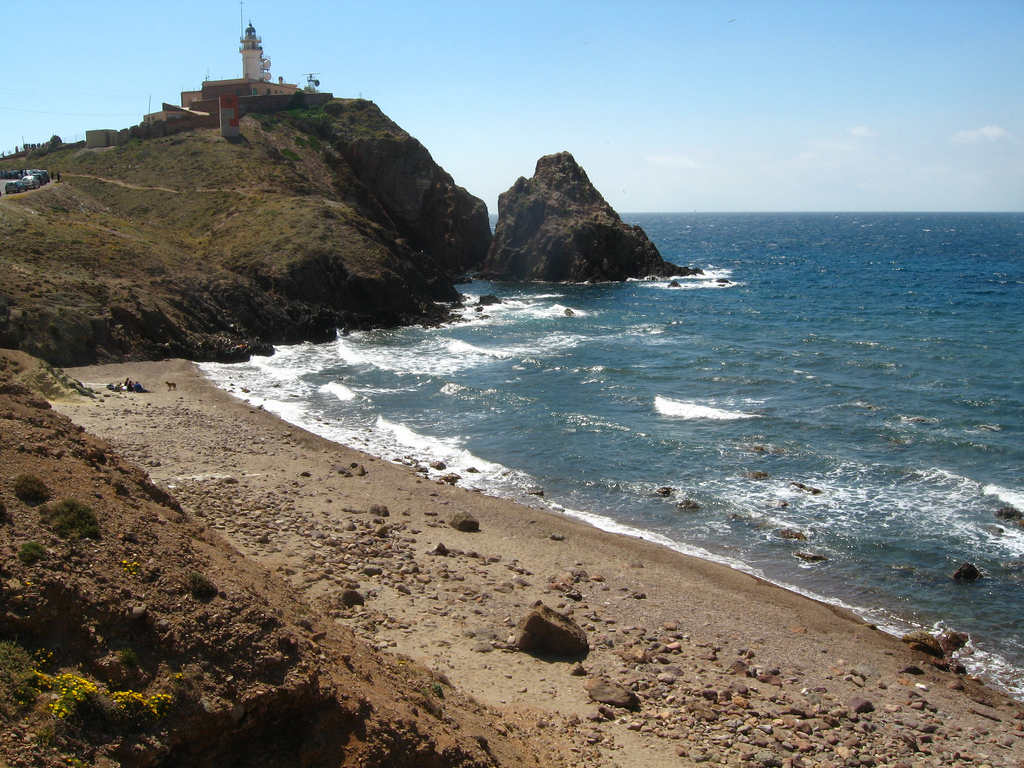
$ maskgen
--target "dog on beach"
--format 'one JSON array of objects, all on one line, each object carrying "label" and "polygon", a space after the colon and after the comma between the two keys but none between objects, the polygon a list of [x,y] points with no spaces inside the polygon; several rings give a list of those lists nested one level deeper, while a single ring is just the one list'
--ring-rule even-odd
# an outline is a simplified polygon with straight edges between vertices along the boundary
[{"label": "dog on beach", "polygon": [[168,389],[168,391],[175,390],[176,390],[176,383],[174,382],[169,381],[165,381],[165,383]]}]

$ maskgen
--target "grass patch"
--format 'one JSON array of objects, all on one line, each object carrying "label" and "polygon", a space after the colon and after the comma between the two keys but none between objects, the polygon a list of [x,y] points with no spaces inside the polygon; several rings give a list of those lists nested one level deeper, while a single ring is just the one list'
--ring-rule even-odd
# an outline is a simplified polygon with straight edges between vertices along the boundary
[{"label": "grass patch", "polygon": [[209,600],[216,596],[218,592],[217,588],[211,580],[203,574],[196,572],[191,572],[188,577],[187,581],[187,585],[190,592],[196,599],[204,601]]},{"label": "grass patch", "polygon": [[15,478],[13,487],[15,495],[21,500],[26,503],[42,503],[46,501],[50,498],[50,492],[47,486],[43,480],[36,476],[28,473],[22,473]]},{"label": "grass patch", "polygon": [[67,539],[76,539],[83,538],[100,539],[100,530],[97,519],[91,508],[73,498],[68,498],[51,507],[44,507],[41,511],[56,534]]},{"label": "grass patch", "polygon": [[35,679],[32,658],[24,648],[13,642],[5,641],[0,643],[0,716],[9,717],[18,709],[32,702],[36,697]]},{"label": "grass patch", "polygon": [[288,148],[280,149],[282,155],[286,158],[292,161],[297,162],[301,159],[297,153]]},{"label": "grass patch", "polygon": [[18,557],[21,562],[26,565],[31,565],[37,562],[45,556],[46,552],[44,547],[37,541],[23,543],[18,553]]}]

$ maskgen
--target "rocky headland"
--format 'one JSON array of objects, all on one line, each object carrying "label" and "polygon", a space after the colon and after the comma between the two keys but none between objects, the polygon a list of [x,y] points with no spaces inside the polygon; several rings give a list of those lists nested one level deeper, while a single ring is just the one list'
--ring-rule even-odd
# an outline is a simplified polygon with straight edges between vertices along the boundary
[{"label": "rocky headland", "polygon": [[440,321],[460,298],[451,278],[482,265],[491,237],[485,204],[456,185],[424,148],[369,101],[337,99],[319,108],[244,117],[239,140],[224,140],[215,129],[202,129],[106,149],[86,149],[82,144],[48,146],[29,157],[0,161],[0,169],[39,165],[61,170],[61,181],[32,192],[0,199],[0,347],[20,349],[59,365],[174,356],[200,360],[231,360],[271,351],[272,345],[331,339],[338,330]]},{"label": "rocky headland", "polygon": [[533,178],[520,177],[510,189],[499,196],[498,219],[493,240],[480,276],[492,280],[575,282],[619,281],[636,278],[699,274],[700,270],[680,267],[665,261],[640,227],[626,224],[606,201],[570,153],[562,152],[539,158]]}]

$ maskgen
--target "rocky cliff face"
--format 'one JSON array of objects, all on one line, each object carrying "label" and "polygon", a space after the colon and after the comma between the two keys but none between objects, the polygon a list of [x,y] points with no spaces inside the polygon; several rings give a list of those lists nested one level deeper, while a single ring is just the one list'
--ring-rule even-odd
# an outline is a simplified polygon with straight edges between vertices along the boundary
[{"label": "rocky cliff face", "polygon": [[[429,253],[448,273],[457,274],[480,268],[492,240],[486,204],[455,184],[451,176],[435,163],[425,147],[388,118],[370,100],[332,100],[325,109],[334,119],[330,138],[355,175],[381,206],[400,233],[414,249]],[[376,127],[369,137],[362,127],[369,123]]]},{"label": "rocky cliff face", "polygon": [[337,100],[320,111],[245,117],[240,141],[226,142],[214,130],[199,130],[98,152],[76,146],[50,151],[38,164],[61,168],[63,182],[0,203],[0,237],[5,243],[0,272],[0,347],[23,350],[58,365],[177,356],[200,360],[232,360],[271,351],[274,344],[330,340],[338,330],[441,321],[459,297],[450,276],[480,267],[491,240],[485,204],[462,189],[431,158],[427,150],[366,100]]},{"label": "rocky cliff face", "polygon": [[541,158],[531,179],[520,178],[509,190],[500,196],[497,228],[481,276],[487,279],[584,282],[591,281],[619,281],[632,278],[686,274],[686,270],[664,261],[641,228],[625,224],[592,184],[584,171],[567,151]]}]

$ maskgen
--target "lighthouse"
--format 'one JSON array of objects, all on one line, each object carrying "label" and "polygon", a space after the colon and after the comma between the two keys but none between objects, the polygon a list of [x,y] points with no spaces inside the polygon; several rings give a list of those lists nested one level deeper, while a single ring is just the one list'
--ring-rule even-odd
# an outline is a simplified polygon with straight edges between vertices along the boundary
[{"label": "lighthouse", "polygon": [[[283,96],[292,96],[302,90],[297,84],[287,83],[280,77],[273,81],[270,74],[271,62],[264,54],[261,39],[250,21],[240,40],[243,70],[240,78],[220,80],[204,80],[201,89],[181,92],[181,110],[196,110],[201,113],[212,114],[221,107],[219,98],[223,95],[232,95],[238,103],[232,119],[237,123],[238,116],[246,112],[246,100],[256,97]],[[167,119],[163,113],[155,113],[154,119]],[[268,105],[264,103],[263,108],[268,109]]]},{"label": "lighthouse", "polygon": [[269,81],[271,77],[269,71],[271,64],[270,59],[264,58],[261,38],[256,35],[256,31],[250,20],[244,36],[240,40],[241,44],[240,51],[243,63],[243,79],[260,82]]}]

